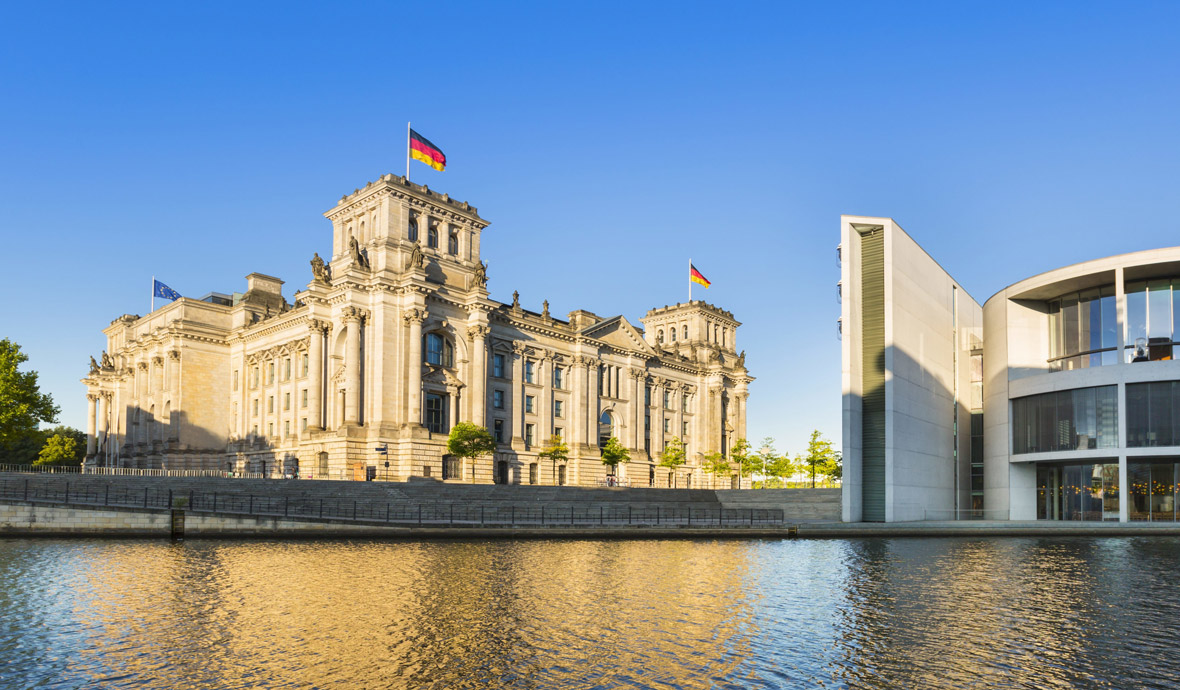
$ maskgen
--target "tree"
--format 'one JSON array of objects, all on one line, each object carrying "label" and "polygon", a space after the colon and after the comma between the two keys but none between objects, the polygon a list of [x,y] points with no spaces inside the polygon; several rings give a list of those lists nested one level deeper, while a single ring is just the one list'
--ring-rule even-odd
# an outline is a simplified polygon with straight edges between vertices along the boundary
[{"label": "tree", "polygon": [[610,468],[610,474],[614,474],[618,464],[629,462],[630,458],[628,450],[622,445],[618,439],[612,436],[608,440],[606,444],[602,449],[602,463]]},{"label": "tree", "polygon": [[37,465],[66,465],[73,464],[77,451],[77,440],[71,435],[59,433],[50,436],[41,450],[37,460],[32,464]]},{"label": "tree", "polygon": [[815,478],[817,473],[824,474],[823,469],[836,462],[836,452],[832,447],[831,442],[823,438],[818,430],[813,430],[806,453],[801,456],[801,464],[807,469],[810,475],[812,488],[815,488]]},{"label": "tree", "polygon": [[28,360],[28,356],[21,352],[19,345],[6,338],[0,340],[0,446],[8,446],[31,434],[36,433],[39,422],[56,423],[60,409],[53,403],[52,396],[39,392],[38,375],[35,371],[19,372],[17,368]]},{"label": "tree", "polygon": [[750,446],[746,439],[742,438],[736,440],[730,449],[730,462],[737,466],[739,473],[739,479],[750,474],[754,471],[756,463],[761,461],[757,456],[750,453]]},{"label": "tree", "polygon": [[460,422],[451,429],[447,444],[448,453],[462,459],[467,459],[471,461],[473,483],[475,479],[475,458],[493,452],[496,447],[495,439],[486,428],[470,422]]},{"label": "tree", "polygon": [[551,460],[554,482],[556,485],[556,466],[559,462],[563,464],[567,462],[569,450],[562,437],[557,435],[551,437],[546,443],[546,448],[538,453],[539,457]]},{"label": "tree", "polygon": [[842,480],[842,451],[834,451],[832,459],[824,463],[819,469],[822,474],[833,480]]},{"label": "tree", "polygon": [[660,461],[657,466],[668,468],[675,472],[676,468],[684,465],[686,461],[684,447],[683,443],[679,437],[674,437],[666,443],[664,448],[660,455]]},{"label": "tree", "polygon": [[47,464],[43,459],[46,452],[46,448],[53,441],[54,437],[61,437],[63,441],[58,441],[59,446],[64,443],[65,438],[73,441],[73,455],[63,455],[60,460],[52,462],[52,464],[70,465],[77,466],[81,465],[85,459],[87,442],[88,438],[86,433],[78,429],[63,425],[60,425],[47,430],[40,430],[39,434],[44,438],[38,458],[33,464]]},{"label": "tree", "polygon": [[793,476],[796,470],[797,466],[789,454],[785,453],[780,455],[775,455],[767,467],[767,474],[779,480],[776,485],[786,486],[786,480]]},{"label": "tree", "polygon": [[732,470],[731,463],[720,453],[715,451],[705,455],[703,459],[705,464],[702,469],[707,473],[713,476],[713,480],[714,488],[716,488],[717,478],[722,475],[729,475]]}]

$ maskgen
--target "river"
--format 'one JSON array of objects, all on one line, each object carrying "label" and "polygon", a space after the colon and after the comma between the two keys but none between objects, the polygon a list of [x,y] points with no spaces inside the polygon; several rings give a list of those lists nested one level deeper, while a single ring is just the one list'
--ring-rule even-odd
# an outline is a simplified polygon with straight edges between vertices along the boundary
[{"label": "river", "polygon": [[225,541],[1,540],[0,547],[0,688],[827,688],[1180,687],[1180,586],[1180,540],[1163,537],[1128,538],[958,538],[810,540],[326,541]]}]

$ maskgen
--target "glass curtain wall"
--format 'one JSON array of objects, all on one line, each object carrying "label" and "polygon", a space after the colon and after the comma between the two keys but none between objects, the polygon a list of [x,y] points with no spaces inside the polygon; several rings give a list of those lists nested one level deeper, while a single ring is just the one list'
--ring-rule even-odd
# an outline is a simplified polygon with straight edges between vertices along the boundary
[{"label": "glass curtain wall", "polygon": [[1180,445],[1180,381],[1157,381],[1144,383],[1126,384],[1127,406],[1127,447],[1151,447]]},{"label": "glass curtain wall", "polygon": [[1173,299],[1173,293],[1180,289],[1180,280],[1158,279],[1154,280],[1128,282],[1126,286],[1127,330],[1125,361],[1130,362],[1168,360],[1180,357],[1180,345],[1174,344],[1180,341],[1180,334],[1177,327],[1180,323],[1180,300]]},{"label": "glass curtain wall", "polygon": [[1037,465],[1037,518],[1042,520],[1117,521],[1119,517],[1118,463],[1099,463],[1075,465]]},{"label": "glass curtain wall", "polygon": [[1111,285],[1065,295],[1048,303],[1050,354],[1049,363],[1051,371],[1071,370],[1113,364],[1117,364],[1117,328],[1115,286]]},{"label": "glass curtain wall", "polygon": [[1117,385],[1054,392],[1012,399],[1013,454],[1108,448],[1118,447],[1117,400]]},{"label": "glass curtain wall", "polygon": [[1133,521],[1152,521],[1175,522],[1177,518],[1177,495],[1180,491],[1180,464],[1173,462],[1157,462],[1150,463],[1129,463],[1128,468],[1129,519]]}]

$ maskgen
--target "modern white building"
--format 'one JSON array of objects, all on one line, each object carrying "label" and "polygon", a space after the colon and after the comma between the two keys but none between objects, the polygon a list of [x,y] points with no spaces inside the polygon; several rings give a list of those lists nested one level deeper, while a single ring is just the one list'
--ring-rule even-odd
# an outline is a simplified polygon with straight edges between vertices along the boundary
[{"label": "modern white building", "polygon": [[1095,260],[1043,273],[1002,289],[980,306],[889,218],[842,217],[841,269],[844,424],[844,520],[895,521],[959,517],[1022,520],[1175,520],[1180,476],[1180,364],[1180,303],[1172,294],[1180,288],[1180,248],[1157,249]]}]

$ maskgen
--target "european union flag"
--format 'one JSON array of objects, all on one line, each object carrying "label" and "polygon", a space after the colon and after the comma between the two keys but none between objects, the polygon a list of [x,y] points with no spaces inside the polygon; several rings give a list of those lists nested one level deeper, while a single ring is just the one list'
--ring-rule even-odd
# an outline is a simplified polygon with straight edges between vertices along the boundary
[{"label": "european union flag", "polygon": [[176,300],[181,298],[181,295],[163,283],[158,280],[154,280],[154,295],[161,298],[172,300]]}]

